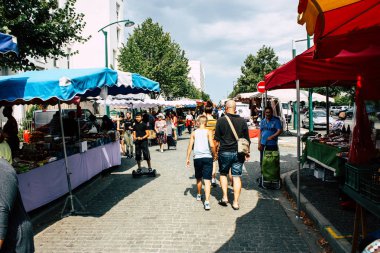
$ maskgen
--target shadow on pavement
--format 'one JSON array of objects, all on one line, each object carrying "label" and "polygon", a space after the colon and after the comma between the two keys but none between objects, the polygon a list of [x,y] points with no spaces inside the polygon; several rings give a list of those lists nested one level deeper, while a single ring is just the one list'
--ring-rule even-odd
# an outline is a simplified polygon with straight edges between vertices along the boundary
[{"label": "shadow on pavement", "polygon": [[[254,161],[245,163],[247,173],[243,173],[242,182],[243,180],[243,187],[247,190],[257,190],[259,194],[259,199],[256,206],[250,211],[237,219],[235,231],[232,237],[215,252],[276,252],[280,253],[289,252],[309,252],[308,246],[298,234],[298,232],[287,216],[278,199],[280,194],[282,194],[280,190],[268,190],[259,188],[256,180],[260,175],[260,168],[259,161]],[[291,162],[295,158],[291,155],[281,156],[281,169],[284,167],[290,167]],[[231,197],[234,195],[231,190]]]},{"label": "shadow on pavement", "polygon": [[[121,166],[114,167],[104,171],[74,190],[73,193],[86,208],[86,214],[76,216],[98,217],[102,216],[116,205],[123,199],[131,194],[140,188],[154,180],[160,176],[158,173],[156,177],[142,176],[138,178],[133,178],[131,174],[124,174],[124,172],[131,170],[136,163],[134,159],[128,159],[123,157]],[[66,195],[52,202],[47,205],[40,208],[29,213],[30,218],[31,217],[35,235],[61,219],[61,212],[65,202],[67,195]]]},{"label": "shadow on pavement", "polygon": [[269,252],[273,253],[276,252],[280,253],[289,252],[309,252],[307,245],[302,240],[286,215],[278,201],[267,199],[259,199],[256,207],[246,214],[241,217],[237,218],[235,231],[232,237],[215,252]]}]

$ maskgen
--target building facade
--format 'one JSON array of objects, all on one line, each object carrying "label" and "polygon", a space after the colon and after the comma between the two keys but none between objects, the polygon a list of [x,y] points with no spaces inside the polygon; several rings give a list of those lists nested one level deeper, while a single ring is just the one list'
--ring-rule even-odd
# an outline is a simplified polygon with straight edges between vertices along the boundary
[{"label": "building facade", "polygon": [[[73,56],[57,59],[30,59],[38,69],[65,68],[94,68],[105,67],[105,36],[102,31],[98,32],[102,27],[114,22],[127,19],[125,10],[127,4],[127,0],[77,0],[75,7],[77,13],[83,13],[86,24],[81,34],[85,37],[92,36],[85,44],[77,43],[68,46],[65,50],[68,52],[79,52]],[[125,33],[125,27],[123,22],[109,26],[103,30],[107,32],[108,52],[108,67],[118,69],[117,58],[119,54],[119,49],[127,40]],[[25,116],[25,106],[14,106],[14,115],[16,119],[21,121]],[[8,69],[1,69],[1,75],[10,75],[15,73]],[[5,119],[2,116],[2,111],[0,108],[0,128]],[[63,6],[67,0],[59,0],[59,6]]]},{"label": "building facade", "polygon": [[[119,50],[123,43],[126,43],[125,29],[124,22],[116,23],[102,30],[107,33],[106,37],[100,29],[114,22],[128,19],[125,13],[127,2],[126,0],[77,0],[76,5],[76,13],[84,13],[84,20],[87,24],[81,34],[86,37],[91,36],[89,40],[83,44],[76,43],[68,47],[67,50],[71,52],[79,52],[67,59],[60,59],[57,68],[81,68],[102,67],[106,67],[105,40],[107,38],[108,50],[108,67],[112,67],[114,70],[118,68],[117,58],[118,58],[120,50]],[[65,0],[61,0],[63,5]]]},{"label": "building facade", "polygon": [[203,67],[200,61],[190,60],[189,63],[190,70],[188,76],[189,79],[197,89],[201,91],[205,91],[205,75]]}]

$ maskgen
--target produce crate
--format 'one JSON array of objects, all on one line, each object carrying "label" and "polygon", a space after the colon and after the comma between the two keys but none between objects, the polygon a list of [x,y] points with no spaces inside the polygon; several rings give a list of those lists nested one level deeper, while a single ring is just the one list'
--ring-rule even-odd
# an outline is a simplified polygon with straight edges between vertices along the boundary
[{"label": "produce crate", "polygon": [[349,187],[358,192],[359,192],[359,188],[360,184],[359,182],[359,178],[365,176],[363,175],[367,175],[367,177],[370,173],[370,171],[368,168],[356,166],[346,163],[345,168],[345,185],[349,186]]},{"label": "produce crate", "polygon": [[359,192],[364,196],[376,203],[380,203],[380,167],[376,168],[373,168],[369,176],[359,178]]},{"label": "produce crate", "polygon": [[361,166],[353,165],[347,163],[345,166],[345,173],[346,171],[345,180],[345,184],[365,197],[371,200],[376,203],[380,203],[380,164],[360,165]]}]

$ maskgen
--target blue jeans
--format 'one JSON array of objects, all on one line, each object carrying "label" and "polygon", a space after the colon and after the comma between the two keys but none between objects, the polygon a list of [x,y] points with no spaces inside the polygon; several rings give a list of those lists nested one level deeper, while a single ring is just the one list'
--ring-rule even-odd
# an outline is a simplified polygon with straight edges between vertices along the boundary
[{"label": "blue jeans", "polygon": [[220,152],[219,155],[218,159],[219,165],[219,171],[221,175],[228,175],[230,169],[231,167],[231,172],[232,176],[240,176],[242,175],[242,171],[243,165],[245,158],[244,156],[239,154],[236,152]]}]

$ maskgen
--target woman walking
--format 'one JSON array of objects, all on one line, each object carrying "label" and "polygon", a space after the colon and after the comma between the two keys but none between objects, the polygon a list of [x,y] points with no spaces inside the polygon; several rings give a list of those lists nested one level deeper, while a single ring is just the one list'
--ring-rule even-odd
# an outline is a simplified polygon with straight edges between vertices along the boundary
[{"label": "woman walking", "polygon": [[161,113],[160,112],[157,116],[158,120],[155,123],[155,130],[157,134],[157,141],[159,145],[160,149],[159,150],[162,154],[163,152],[163,145],[166,144],[167,138],[166,140],[167,125],[165,120],[164,119],[164,115]]}]

